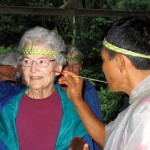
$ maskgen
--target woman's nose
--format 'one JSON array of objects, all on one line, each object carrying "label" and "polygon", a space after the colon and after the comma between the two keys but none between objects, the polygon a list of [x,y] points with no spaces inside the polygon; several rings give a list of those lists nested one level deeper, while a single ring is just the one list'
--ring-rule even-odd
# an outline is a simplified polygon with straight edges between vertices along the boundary
[{"label": "woman's nose", "polygon": [[38,68],[38,63],[35,61],[33,61],[30,67],[30,71],[32,72],[36,72]]}]

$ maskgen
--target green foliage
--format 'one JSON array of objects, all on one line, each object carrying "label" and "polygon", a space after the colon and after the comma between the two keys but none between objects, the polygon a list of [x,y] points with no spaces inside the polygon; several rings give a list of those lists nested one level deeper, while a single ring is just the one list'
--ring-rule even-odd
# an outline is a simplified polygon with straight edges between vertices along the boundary
[{"label": "green foliage", "polygon": [[85,58],[87,67],[88,66],[97,64],[99,60],[98,60],[100,56],[100,52],[102,43],[102,41],[105,35],[105,31],[107,30],[109,26],[112,22],[112,19],[106,18],[99,18],[101,17],[93,18],[85,18],[85,16],[83,21],[81,17],[77,18],[77,31],[76,44],[86,57]]},{"label": "green foliage", "polygon": [[48,0],[26,0],[26,4],[29,6],[38,7],[51,7],[54,5]]},{"label": "green foliage", "polygon": [[1,23],[0,30],[0,45],[3,45],[7,47],[10,46],[16,46],[18,43],[22,33],[25,29],[25,26],[20,24],[22,21],[22,20],[21,16],[13,15],[4,15],[0,14],[0,19]]},{"label": "green foliage", "polygon": [[[99,52],[100,50],[101,42],[104,36],[106,30],[109,26],[112,21],[111,19],[103,18],[98,18],[100,17],[94,18],[85,18],[84,16],[84,21],[82,17],[78,17],[77,20],[77,25],[76,23],[77,29],[77,40],[76,40],[78,47],[81,47],[82,45],[82,49],[81,49],[85,55],[86,55],[90,58],[98,54],[95,52]],[[87,44],[88,42],[88,46]]]},{"label": "green foliage", "polygon": [[[26,15],[16,15],[4,14],[0,14],[0,20],[1,24],[0,29],[0,45],[9,46],[14,46],[18,45],[18,43],[23,33],[30,28],[37,26],[42,26],[50,29],[50,30],[54,28],[54,21],[51,22],[51,17],[47,16]],[[17,0],[10,0],[6,1],[2,1],[1,5],[14,6],[18,6],[35,7],[53,7],[53,4],[54,0],[29,0],[25,1]]]},{"label": "green foliage", "polygon": [[135,10],[150,10],[150,1],[148,0],[131,0],[129,1],[123,0],[119,1],[116,1],[116,4],[114,6],[112,5],[113,10],[132,10],[130,11]]},{"label": "green foliage", "polygon": [[9,47],[0,46],[0,55],[5,54],[9,52],[12,52],[12,49]]},{"label": "green foliage", "polygon": [[[87,69],[84,68],[80,73],[81,76],[86,76],[90,78],[93,78],[98,79],[99,76],[100,78],[99,79],[105,78],[104,77],[104,76],[102,72],[100,71],[102,70],[97,71],[95,69],[95,73],[93,75],[93,71],[91,67],[90,67]],[[97,69],[98,70],[98,67],[94,68]]]},{"label": "green foliage", "polygon": [[123,104],[123,100],[122,99],[123,93],[119,92],[115,93],[111,93],[108,87],[105,90],[102,86],[99,92],[99,94],[101,102],[101,109],[103,116],[103,121],[106,123],[108,123],[116,118],[116,117],[121,110]]}]

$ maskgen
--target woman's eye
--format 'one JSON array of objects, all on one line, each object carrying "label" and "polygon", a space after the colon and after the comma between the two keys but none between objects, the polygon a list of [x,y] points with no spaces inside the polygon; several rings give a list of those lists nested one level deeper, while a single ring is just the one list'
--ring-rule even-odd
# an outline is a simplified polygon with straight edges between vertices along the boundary
[{"label": "woman's eye", "polygon": [[39,59],[39,64],[47,64],[48,62],[48,60],[44,59],[40,60]]},{"label": "woman's eye", "polygon": [[44,63],[44,60],[40,60],[39,63]]},{"label": "woman's eye", "polygon": [[23,60],[24,64],[28,64],[31,63],[31,60]]}]

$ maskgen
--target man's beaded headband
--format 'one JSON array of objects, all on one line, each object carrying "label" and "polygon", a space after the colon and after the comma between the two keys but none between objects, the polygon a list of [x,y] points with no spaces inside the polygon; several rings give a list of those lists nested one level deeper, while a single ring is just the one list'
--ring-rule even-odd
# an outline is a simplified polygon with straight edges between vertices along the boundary
[{"label": "man's beaded headband", "polygon": [[117,47],[118,46],[113,45],[110,43],[106,41],[106,39],[103,40],[103,45],[110,50],[121,53],[127,55],[138,57],[150,59],[150,55],[146,55],[134,52],[132,52],[132,51]]},{"label": "man's beaded headband", "polygon": [[68,57],[67,60],[69,62],[78,62],[78,59],[76,58]]},{"label": "man's beaded headband", "polygon": [[58,51],[47,50],[43,50],[29,49],[24,49],[23,51],[22,49],[22,54],[26,55],[30,54],[34,54],[47,55],[57,55],[61,53]]}]

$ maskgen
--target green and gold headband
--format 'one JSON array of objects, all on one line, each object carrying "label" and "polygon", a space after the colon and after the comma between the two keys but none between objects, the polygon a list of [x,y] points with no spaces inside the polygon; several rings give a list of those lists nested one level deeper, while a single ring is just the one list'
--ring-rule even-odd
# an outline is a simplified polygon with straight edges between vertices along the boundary
[{"label": "green and gold headband", "polygon": [[77,58],[69,57],[67,59],[68,62],[78,62],[78,59]]},{"label": "green and gold headband", "polygon": [[132,51],[117,47],[118,46],[113,45],[110,43],[106,41],[106,39],[103,40],[103,45],[110,50],[121,53],[127,55],[138,57],[150,59],[150,55],[146,55],[134,52],[132,52]]},{"label": "green and gold headband", "polygon": [[57,55],[61,53],[59,51],[47,50],[43,50],[29,49],[24,49],[24,51],[23,49],[21,53],[24,55],[34,54],[45,55]]}]

